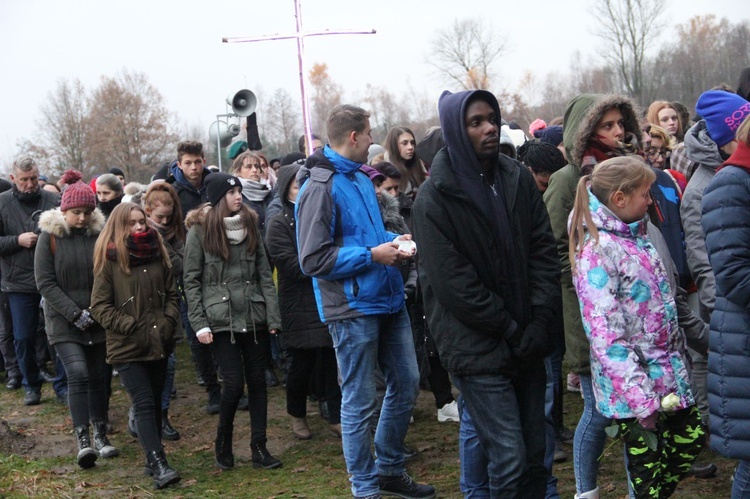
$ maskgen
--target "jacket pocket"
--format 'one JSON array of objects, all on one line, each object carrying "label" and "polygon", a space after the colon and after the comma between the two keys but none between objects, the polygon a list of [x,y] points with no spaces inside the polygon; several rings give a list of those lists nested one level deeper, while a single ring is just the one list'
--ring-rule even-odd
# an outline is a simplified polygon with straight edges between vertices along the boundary
[{"label": "jacket pocket", "polygon": [[257,293],[252,293],[250,297],[251,314],[250,318],[252,323],[253,322],[256,324],[267,324],[266,308],[266,304],[265,299],[261,294]]},{"label": "jacket pocket", "polygon": [[205,298],[203,301],[203,308],[210,328],[212,328],[230,325],[231,309],[229,296],[226,291],[222,291],[212,296]]}]

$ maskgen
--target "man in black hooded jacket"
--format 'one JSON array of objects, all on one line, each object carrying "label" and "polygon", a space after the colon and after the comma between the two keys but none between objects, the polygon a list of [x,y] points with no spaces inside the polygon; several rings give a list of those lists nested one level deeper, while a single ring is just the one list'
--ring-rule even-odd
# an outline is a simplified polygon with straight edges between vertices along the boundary
[{"label": "man in black hooded jacket", "polygon": [[463,397],[460,438],[463,493],[482,492],[493,497],[543,498],[546,489],[544,409],[546,375],[543,360],[551,345],[549,327],[560,298],[559,261],[545,206],[531,174],[520,163],[499,154],[500,109],[494,95],[482,90],[454,93],[444,92],[439,101],[439,114],[446,147],[439,151],[433,161],[430,178],[420,189],[413,208],[413,231],[421,255],[419,274],[423,286],[426,314],[442,363],[451,374]]}]

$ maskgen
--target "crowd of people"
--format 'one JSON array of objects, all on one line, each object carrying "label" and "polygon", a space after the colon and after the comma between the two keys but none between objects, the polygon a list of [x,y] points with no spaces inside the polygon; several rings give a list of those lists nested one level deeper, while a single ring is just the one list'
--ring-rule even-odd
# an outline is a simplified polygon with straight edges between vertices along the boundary
[{"label": "crowd of people", "polygon": [[[731,497],[750,498],[750,425],[747,313],[750,296],[750,107],[742,80],[737,94],[724,85],[700,94],[693,119],[681,103],[656,100],[642,114],[633,100],[617,95],[582,94],[569,101],[563,117],[532,122],[528,134],[503,118],[499,101],[488,91],[443,92],[438,103],[440,123],[419,140],[405,125],[390,129],[382,146],[373,143],[369,112],[350,104],[333,108],[326,122],[325,137],[300,138],[300,151],[271,161],[240,139],[229,148],[229,173],[207,166],[201,142],[181,141],[174,161],[162,167],[147,186],[126,181],[117,167],[84,183],[81,173],[70,169],[53,185],[30,156],[15,160],[9,182],[0,182],[1,353],[9,391],[24,387],[24,405],[40,404],[42,382],[51,382],[57,400],[68,405],[81,469],[120,454],[109,438],[109,399],[114,375],[130,396],[127,430],[138,439],[145,456],[144,471],[159,489],[181,480],[168,461],[161,441],[181,438],[168,419],[175,378],[175,342],[186,337],[199,384],[206,388],[206,412],[218,415],[214,445],[215,465],[225,471],[234,468],[233,439],[237,409],[249,411],[252,466],[270,470],[283,465],[267,448],[268,388],[282,375],[291,430],[302,441],[313,436],[307,420],[307,397],[316,399],[332,433],[340,439],[354,498],[432,498],[438,492],[408,475],[404,460],[414,452],[403,444],[421,386],[433,394],[438,422],[459,422],[460,488],[465,497],[559,498],[552,464],[568,458],[560,443],[572,441],[576,499],[599,499],[598,470],[609,427],[623,440],[628,492],[634,498],[669,498],[688,474],[707,479],[717,473],[715,464],[694,464],[704,446],[738,461]],[[565,386],[583,397],[583,411],[574,432],[562,424],[562,393]]]}]

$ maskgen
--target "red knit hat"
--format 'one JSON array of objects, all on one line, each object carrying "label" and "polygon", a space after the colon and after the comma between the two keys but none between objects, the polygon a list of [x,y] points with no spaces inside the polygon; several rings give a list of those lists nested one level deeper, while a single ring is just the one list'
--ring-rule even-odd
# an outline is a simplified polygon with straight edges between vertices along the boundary
[{"label": "red knit hat", "polygon": [[67,184],[63,191],[60,209],[64,211],[69,209],[81,207],[94,209],[96,206],[96,196],[91,188],[87,185],[81,182],[82,174],[75,170],[66,170],[61,179],[61,184]]}]

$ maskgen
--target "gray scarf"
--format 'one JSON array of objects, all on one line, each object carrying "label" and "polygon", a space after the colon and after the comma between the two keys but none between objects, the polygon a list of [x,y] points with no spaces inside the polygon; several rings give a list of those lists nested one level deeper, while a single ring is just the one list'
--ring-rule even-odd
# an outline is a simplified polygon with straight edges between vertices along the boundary
[{"label": "gray scarf", "polygon": [[272,192],[263,183],[241,178],[240,179],[242,186],[242,194],[248,201],[261,202]]}]

